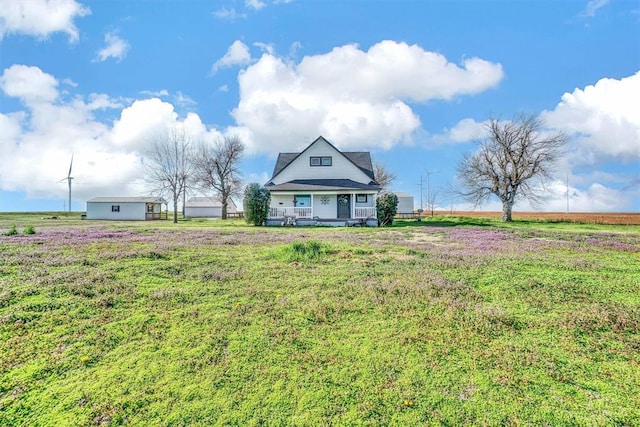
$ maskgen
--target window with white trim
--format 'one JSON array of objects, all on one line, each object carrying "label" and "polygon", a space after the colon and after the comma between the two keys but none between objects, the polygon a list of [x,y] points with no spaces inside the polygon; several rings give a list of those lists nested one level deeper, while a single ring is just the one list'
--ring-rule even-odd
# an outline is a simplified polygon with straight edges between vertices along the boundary
[{"label": "window with white trim", "polygon": [[367,194],[356,194],[356,202],[359,203],[366,203],[368,199],[367,198]]},{"label": "window with white trim", "polygon": [[310,159],[310,166],[332,166],[332,157],[330,156],[311,156]]}]

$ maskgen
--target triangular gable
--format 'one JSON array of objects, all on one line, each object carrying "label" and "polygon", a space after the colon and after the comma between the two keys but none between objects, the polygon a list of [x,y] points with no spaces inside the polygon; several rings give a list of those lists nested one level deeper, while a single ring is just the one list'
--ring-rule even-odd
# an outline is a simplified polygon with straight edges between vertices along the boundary
[{"label": "triangular gable", "polygon": [[337,153],[343,157],[352,164],[359,170],[371,179],[375,184],[375,180],[370,155],[368,152],[343,152],[339,150],[332,144],[322,136],[320,136],[310,144],[300,153],[279,153],[274,169],[272,177],[269,181],[270,182],[278,176],[282,172],[299,158],[303,157],[308,150],[318,143],[325,143]]}]

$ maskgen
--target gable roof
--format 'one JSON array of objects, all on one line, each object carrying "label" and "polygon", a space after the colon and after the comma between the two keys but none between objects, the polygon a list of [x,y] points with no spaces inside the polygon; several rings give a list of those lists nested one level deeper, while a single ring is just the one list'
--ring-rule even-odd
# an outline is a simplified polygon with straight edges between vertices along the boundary
[{"label": "gable roof", "polygon": [[167,202],[164,198],[160,197],[156,197],[150,196],[152,197],[95,197],[87,201],[87,203],[91,202],[92,203],[159,203],[166,204]]},{"label": "gable roof", "polygon": [[325,142],[339,153],[343,155],[352,163],[368,176],[373,181],[375,181],[370,153],[368,152],[343,152],[339,150],[332,144],[323,137],[320,136],[306,147],[302,152],[296,153],[286,152],[288,153],[279,153],[272,176],[272,179],[278,175],[279,173],[300,156],[319,140],[323,140]]}]

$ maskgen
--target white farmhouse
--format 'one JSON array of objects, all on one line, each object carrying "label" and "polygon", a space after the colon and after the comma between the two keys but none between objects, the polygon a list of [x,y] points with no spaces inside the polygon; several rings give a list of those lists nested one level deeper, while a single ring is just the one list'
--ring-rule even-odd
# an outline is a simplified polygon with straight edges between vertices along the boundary
[{"label": "white farmhouse", "polygon": [[300,153],[280,153],[275,165],[273,175],[265,186],[271,193],[271,200],[268,225],[296,224],[309,225],[321,224],[332,225],[377,225],[376,206],[376,198],[381,186],[375,181],[371,159],[369,152],[341,152],[324,138],[320,136]]},{"label": "white farmhouse", "polygon": [[[222,218],[222,203],[217,198],[211,197],[190,197],[185,204],[185,216],[193,218]],[[235,216],[237,213],[237,207],[234,201],[230,197],[227,203],[227,216]]]},{"label": "white farmhouse", "polygon": [[167,219],[167,211],[162,212],[162,205],[168,205],[165,199],[157,197],[97,197],[87,201],[87,209],[86,218],[96,220],[152,220]]}]

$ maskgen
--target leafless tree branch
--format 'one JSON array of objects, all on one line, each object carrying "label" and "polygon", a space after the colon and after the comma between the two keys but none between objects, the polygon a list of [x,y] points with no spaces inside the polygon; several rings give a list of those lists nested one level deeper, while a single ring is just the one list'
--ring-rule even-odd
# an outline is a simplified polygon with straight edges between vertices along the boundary
[{"label": "leafless tree branch", "polygon": [[240,195],[242,192],[242,185],[241,172],[239,168],[239,164],[242,158],[245,147],[239,136],[226,136],[221,140],[217,140],[212,143],[201,143],[193,158],[193,162],[196,173],[196,180],[203,189],[208,190],[213,190],[219,198],[222,204],[222,218],[226,220],[227,216],[229,199],[235,195]]},{"label": "leafless tree branch", "polygon": [[520,198],[528,199],[534,205],[541,201],[541,189],[550,178],[556,162],[562,154],[567,138],[563,132],[544,132],[541,120],[533,115],[519,114],[510,121],[502,121],[491,117],[485,126],[489,137],[479,143],[479,150],[473,154],[466,154],[458,164],[457,175],[460,185],[459,195],[478,206],[487,201],[490,197],[495,196],[503,203],[503,221],[511,221],[511,214],[514,203]]},{"label": "leafless tree branch", "polygon": [[179,197],[186,189],[187,183],[193,172],[191,161],[191,140],[182,127],[172,127],[157,133],[152,140],[145,156],[146,179],[152,190],[161,194],[169,194],[173,200],[174,212],[174,223],[177,223],[177,209]]}]

